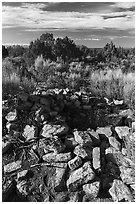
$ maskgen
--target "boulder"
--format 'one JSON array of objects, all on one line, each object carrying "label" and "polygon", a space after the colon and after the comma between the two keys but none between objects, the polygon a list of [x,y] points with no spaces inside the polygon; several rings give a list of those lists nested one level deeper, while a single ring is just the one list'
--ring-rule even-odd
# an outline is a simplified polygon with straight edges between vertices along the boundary
[{"label": "boulder", "polygon": [[19,160],[15,161],[17,162],[12,162],[4,166],[4,173],[11,173],[15,171],[16,171],[21,168],[21,161]]},{"label": "boulder", "polygon": [[68,153],[58,153],[60,154],[54,153],[49,153],[45,155],[42,157],[45,162],[50,162],[48,163],[53,162],[67,162],[71,160],[71,153],[70,152]]},{"label": "boulder", "polygon": [[76,156],[76,157],[68,162],[68,165],[71,170],[73,170],[79,167],[82,163],[82,159],[78,156]]},{"label": "boulder", "polygon": [[100,181],[97,181],[95,182],[83,185],[83,190],[85,193],[86,194],[91,196],[91,194],[93,198],[96,198],[98,195],[100,187]]},{"label": "boulder", "polygon": [[100,170],[101,168],[100,154],[100,147],[97,147],[93,148],[92,159],[93,157],[93,166],[95,170]]},{"label": "boulder", "polygon": [[91,147],[93,144],[92,140],[90,136],[87,131],[79,131],[75,130],[74,133],[74,137],[76,142],[80,144],[80,145],[87,146]]},{"label": "boulder", "polygon": [[96,130],[96,131],[98,134],[102,134],[106,136],[107,137],[113,136],[112,135],[112,129],[111,131],[112,127],[111,126],[108,126],[104,127],[98,127]]},{"label": "boulder", "polygon": [[32,125],[33,126],[27,125],[25,127],[22,135],[26,140],[27,141],[35,139],[38,135],[38,131],[37,127],[36,127]]},{"label": "boulder", "polygon": [[110,195],[111,195],[114,202],[125,201],[129,201],[130,203],[133,199],[132,195],[128,187],[120,180],[115,179],[113,182],[112,186],[109,190]]},{"label": "boulder", "polygon": [[74,154],[84,159],[91,159],[92,157],[92,149],[90,149],[86,147],[79,145],[77,146],[76,146],[73,152],[74,152]]},{"label": "boulder", "polygon": [[67,181],[67,186],[70,191],[75,191],[81,186],[85,184],[89,181],[91,181],[95,178],[95,174],[91,167],[91,166],[90,162],[86,162],[83,166],[79,168],[72,172],[71,173],[69,176],[68,180]]}]

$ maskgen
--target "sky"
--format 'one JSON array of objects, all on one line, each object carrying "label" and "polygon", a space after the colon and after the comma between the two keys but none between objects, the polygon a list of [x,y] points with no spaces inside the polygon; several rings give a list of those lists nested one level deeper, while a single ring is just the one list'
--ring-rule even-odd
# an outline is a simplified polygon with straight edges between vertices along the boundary
[{"label": "sky", "polygon": [[39,38],[42,33],[53,33],[54,38],[67,36],[73,40],[77,44],[81,45],[85,45],[92,48],[99,47],[103,47],[108,42],[113,41],[116,46],[129,47],[135,47],[135,2],[101,2],[2,2],[2,44],[29,44],[33,40]]}]

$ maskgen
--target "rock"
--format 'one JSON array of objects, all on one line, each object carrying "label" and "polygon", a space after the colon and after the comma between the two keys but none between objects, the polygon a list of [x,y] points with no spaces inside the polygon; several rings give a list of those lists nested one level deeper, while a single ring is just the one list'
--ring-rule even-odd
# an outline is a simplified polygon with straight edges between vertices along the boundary
[{"label": "rock", "polygon": [[63,125],[49,124],[45,124],[42,129],[41,133],[41,137],[42,136],[46,138],[49,138],[53,136],[54,135],[58,135],[59,136],[67,133],[68,131],[68,126],[67,125]]},{"label": "rock", "polygon": [[23,135],[22,135],[26,140],[27,141],[35,139],[38,135],[38,131],[37,127],[36,127],[32,125],[33,126],[27,125],[26,125],[24,129]]},{"label": "rock", "polygon": [[92,159],[93,157],[93,166],[95,170],[100,170],[101,166],[100,155],[100,147],[97,147],[93,148]]},{"label": "rock", "polygon": [[100,187],[100,182],[98,181],[95,182],[83,185],[83,191],[88,195],[92,195],[93,198],[96,198],[98,195]]},{"label": "rock", "polygon": [[8,122],[15,121],[17,118],[17,110],[15,108],[13,111],[9,112],[5,118]]},{"label": "rock", "polygon": [[61,192],[67,190],[66,187],[65,181],[64,179],[67,168],[67,164],[65,163],[50,163],[48,167],[47,163],[46,166],[43,164],[43,171],[45,171],[45,174],[44,181],[46,184],[48,188],[52,189],[57,192]]},{"label": "rock", "polygon": [[82,163],[82,159],[78,156],[76,156],[76,157],[68,162],[68,165],[71,170],[73,170],[79,167]]},{"label": "rock", "polygon": [[19,196],[20,197],[27,197],[29,193],[27,181],[23,180],[19,182],[18,182],[16,187],[17,189],[17,193]]},{"label": "rock", "polygon": [[74,154],[84,159],[91,159],[92,155],[92,149],[90,149],[86,147],[79,145],[77,146],[76,146],[73,152],[74,152]]},{"label": "rock", "polygon": [[49,163],[52,162],[67,162],[71,160],[71,153],[70,152],[68,153],[62,153],[58,154],[54,153],[49,153],[45,155],[42,157],[44,161],[49,162]]},{"label": "rock", "polygon": [[131,109],[125,109],[127,110],[123,110],[119,112],[119,115],[126,117],[130,116],[131,117],[133,118],[134,113],[133,112]]},{"label": "rock", "polygon": [[74,135],[75,141],[81,145],[91,147],[93,143],[91,138],[89,134],[88,135],[87,131],[76,131],[78,130],[74,131]]},{"label": "rock", "polygon": [[112,132],[111,128],[113,127],[110,126],[106,127],[108,126],[104,127],[98,127],[96,130],[97,133],[99,134],[103,134],[107,137],[108,137],[112,136]]},{"label": "rock", "polygon": [[70,191],[75,191],[81,186],[85,184],[89,181],[92,181],[95,177],[95,175],[91,167],[91,166],[90,162],[86,162],[81,168],[79,168],[76,170],[72,172],[71,173],[67,181],[67,186]]},{"label": "rock", "polygon": [[120,150],[121,150],[121,145],[119,141],[114,137],[110,137],[108,138],[109,140],[110,145],[114,147],[115,149]]},{"label": "rock", "polygon": [[89,129],[88,132],[92,140],[94,148],[96,146],[98,146],[100,145],[100,139],[98,133],[93,130]]},{"label": "rock", "polygon": [[114,202],[116,202],[123,201],[123,200],[131,202],[133,198],[129,189],[128,188],[122,181],[118,180],[115,179],[113,182],[112,186],[109,190],[110,195],[111,195]]},{"label": "rock", "polygon": [[65,137],[65,139],[64,143],[66,147],[66,148],[70,149],[74,149],[78,144],[75,140],[73,135],[67,135],[69,136]]},{"label": "rock", "polygon": [[43,156],[44,155],[46,150],[48,151],[46,152],[49,152],[60,153],[64,151],[65,147],[65,146],[57,136],[52,137],[54,138],[44,138],[39,140],[39,145],[38,152],[40,156]]},{"label": "rock", "polygon": [[109,148],[107,149],[106,150],[106,160],[108,161],[112,161],[113,163],[118,165],[119,167],[122,166],[128,167],[132,165],[132,161],[129,159],[128,159],[125,157],[123,155],[120,151],[118,151],[114,148]]},{"label": "rock", "polygon": [[132,131],[135,132],[135,122],[132,122]]},{"label": "rock", "polygon": [[20,172],[18,172],[17,177],[18,182],[19,181],[23,180],[27,180],[33,177],[34,175],[33,171],[29,170],[24,170]]},{"label": "rock", "polygon": [[69,194],[70,200],[67,202],[81,202],[82,200],[82,198],[83,196],[81,191],[77,191],[79,192],[69,192]]},{"label": "rock", "polygon": [[8,141],[4,142],[2,140],[2,154],[6,153],[11,147],[12,145],[12,143]]},{"label": "rock", "polygon": [[21,162],[19,159],[18,161],[10,163],[4,166],[4,173],[11,173],[15,171],[16,171],[21,168]]},{"label": "rock", "polygon": [[123,139],[121,138],[125,137],[129,135],[129,127],[125,126],[119,126],[115,127],[115,130],[120,139]]},{"label": "rock", "polygon": [[25,158],[22,162],[22,165],[24,169],[28,169],[33,165],[37,164],[39,162],[39,158],[36,153],[35,153],[33,149],[30,149],[25,156]]},{"label": "rock", "polygon": [[120,174],[121,178],[123,182],[123,183],[127,184],[131,184],[135,183],[135,168],[134,167],[130,168],[124,167],[125,166],[120,166],[119,168],[121,173]]}]

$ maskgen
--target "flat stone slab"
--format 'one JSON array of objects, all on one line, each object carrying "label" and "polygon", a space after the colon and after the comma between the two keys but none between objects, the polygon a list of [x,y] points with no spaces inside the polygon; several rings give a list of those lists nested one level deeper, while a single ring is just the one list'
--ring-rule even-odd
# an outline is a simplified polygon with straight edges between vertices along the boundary
[{"label": "flat stone slab", "polygon": [[108,138],[109,140],[110,145],[114,147],[115,149],[120,150],[121,150],[121,143],[114,137],[110,137]]},{"label": "flat stone slab", "polygon": [[100,187],[100,181],[97,181],[95,182],[83,185],[83,191],[88,195],[92,195],[93,198],[96,198],[98,195]]},{"label": "flat stone slab", "polygon": [[108,126],[104,127],[98,127],[96,130],[97,133],[99,134],[103,134],[107,137],[108,137],[112,136],[112,132],[111,128],[113,127],[110,126],[106,127]]},{"label": "flat stone slab", "polygon": [[24,129],[24,131],[22,135],[26,140],[27,141],[34,139],[38,136],[38,131],[37,127],[36,127],[32,125],[33,126],[27,125],[26,125]]},{"label": "flat stone slab", "polygon": [[134,184],[135,182],[135,168],[133,167],[129,168],[122,166],[120,167],[119,168],[121,173],[120,174],[121,180],[122,178],[123,183],[128,184]]},{"label": "flat stone slab", "polygon": [[15,171],[16,171],[21,168],[21,163],[22,163],[19,159],[18,161],[10,163],[4,166],[4,173],[11,173]]},{"label": "flat stone slab", "polygon": [[90,149],[86,147],[79,145],[77,146],[76,146],[73,152],[74,154],[84,159],[91,159],[92,157],[92,149]]},{"label": "flat stone slab", "polygon": [[42,157],[44,161],[49,162],[49,163],[52,162],[67,162],[71,160],[71,152],[67,153],[58,153],[60,154],[53,153],[49,153],[45,155]]},{"label": "flat stone slab", "polygon": [[93,148],[92,159],[93,157],[93,166],[95,170],[102,168],[101,167],[100,153],[100,147],[97,147]]},{"label": "flat stone slab", "polygon": [[115,127],[115,130],[121,140],[124,136],[125,137],[129,135],[129,127],[125,126],[119,126]]},{"label": "flat stone slab", "polygon": [[95,174],[92,169],[91,166],[90,162],[86,162],[81,168],[79,168],[76,170],[72,172],[71,173],[67,181],[67,186],[70,191],[75,191],[77,190],[79,186],[81,186],[85,184],[89,181],[91,181],[95,178]]},{"label": "flat stone slab", "polygon": [[109,190],[110,195],[111,195],[114,202],[124,201],[123,200],[123,198],[126,202],[127,201],[131,202],[133,199],[132,195],[129,189],[122,181],[115,179],[113,182],[112,186]]}]

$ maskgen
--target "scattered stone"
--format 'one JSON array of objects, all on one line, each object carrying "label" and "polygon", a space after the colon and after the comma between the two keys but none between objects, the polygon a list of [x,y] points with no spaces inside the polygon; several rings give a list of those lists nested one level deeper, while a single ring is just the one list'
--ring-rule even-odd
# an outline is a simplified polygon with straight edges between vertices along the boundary
[{"label": "scattered stone", "polygon": [[76,146],[73,152],[74,152],[74,154],[84,159],[91,159],[92,155],[92,149],[90,149],[86,147],[79,145],[77,146]]},{"label": "scattered stone", "polygon": [[95,182],[83,185],[83,191],[88,195],[92,195],[94,199],[95,198],[98,196],[98,195],[100,187],[100,181],[97,181]]},{"label": "scattered stone", "polygon": [[59,136],[63,134],[66,134],[68,131],[68,126],[66,125],[61,125],[49,124],[45,124],[42,129],[41,134],[43,137],[48,138],[52,137],[54,135],[58,135]]},{"label": "scattered stone", "polygon": [[18,161],[10,163],[4,166],[4,173],[11,173],[15,171],[16,171],[21,168],[21,162],[19,159]]},{"label": "scattered stone", "polygon": [[110,137],[108,138],[109,140],[110,145],[114,147],[115,149],[120,150],[121,150],[121,145],[119,141],[114,137]]},{"label": "scattered stone", "polygon": [[100,155],[100,147],[96,147],[94,148],[93,149],[93,154],[92,152],[93,156],[92,154],[93,162],[93,166],[95,170],[100,170],[101,166]]},{"label": "scattered stone", "polygon": [[15,108],[13,111],[9,112],[5,118],[8,122],[15,121],[17,118],[17,110]]},{"label": "scattered stone", "polygon": [[38,131],[37,127],[36,127],[32,125],[33,126],[27,125],[26,125],[24,129],[23,135],[22,135],[26,140],[27,141],[35,139],[38,135]]},{"label": "scattered stone", "polygon": [[82,159],[78,156],[76,156],[76,157],[68,162],[68,165],[71,170],[74,170],[79,167],[82,163]]},{"label": "scattered stone", "polygon": [[90,162],[86,162],[81,168],[79,168],[72,172],[71,173],[67,181],[67,186],[70,191],[76,191],[78,188],[79,187],[85,184],[89,181],[92,181],[95,177],[95,175],[91,167],[91,166]]},{"label": "scattered stone", "polygon": [[106,127],[108,126],[104,127],[98,127],[96,130],[97,133],[99,134],[103,134],[107,137],[108,137],[112,136],[112,132],[111,128],[113,127],[110,126]]},{"label": "scattered stone", "polygon": [[49,153],[45,155],[42,157],[45,162],[50,162],[48,163],[53,162],[67,162],[71,160],[71,153],[70,152],[68,153],[59,153],[61,154],[53,153]]},{"label": "scattered stone", "polygon": [[128,136],[129,132],[129,127],[125,126],[118,126],[120,127],[115,127],[115,130],[121,140],[124,136],[125,137]]},{"label": "scattered stone", "polygon": [[114,202],[124,201],[128,201],[131,202],[133,198],[129,189],[128,188],[122,181],[118,180],[115,179],[113,182],[112,186],[109,190],[110,195],[111,195]]},{"label": "scattered stone", "polygon": [[88,131],[76,131],[78,130],[74,131],[74,135],[75,141],[81,145],[91,147],[93,144],[92,140],[90,136],[87,132]]}]

